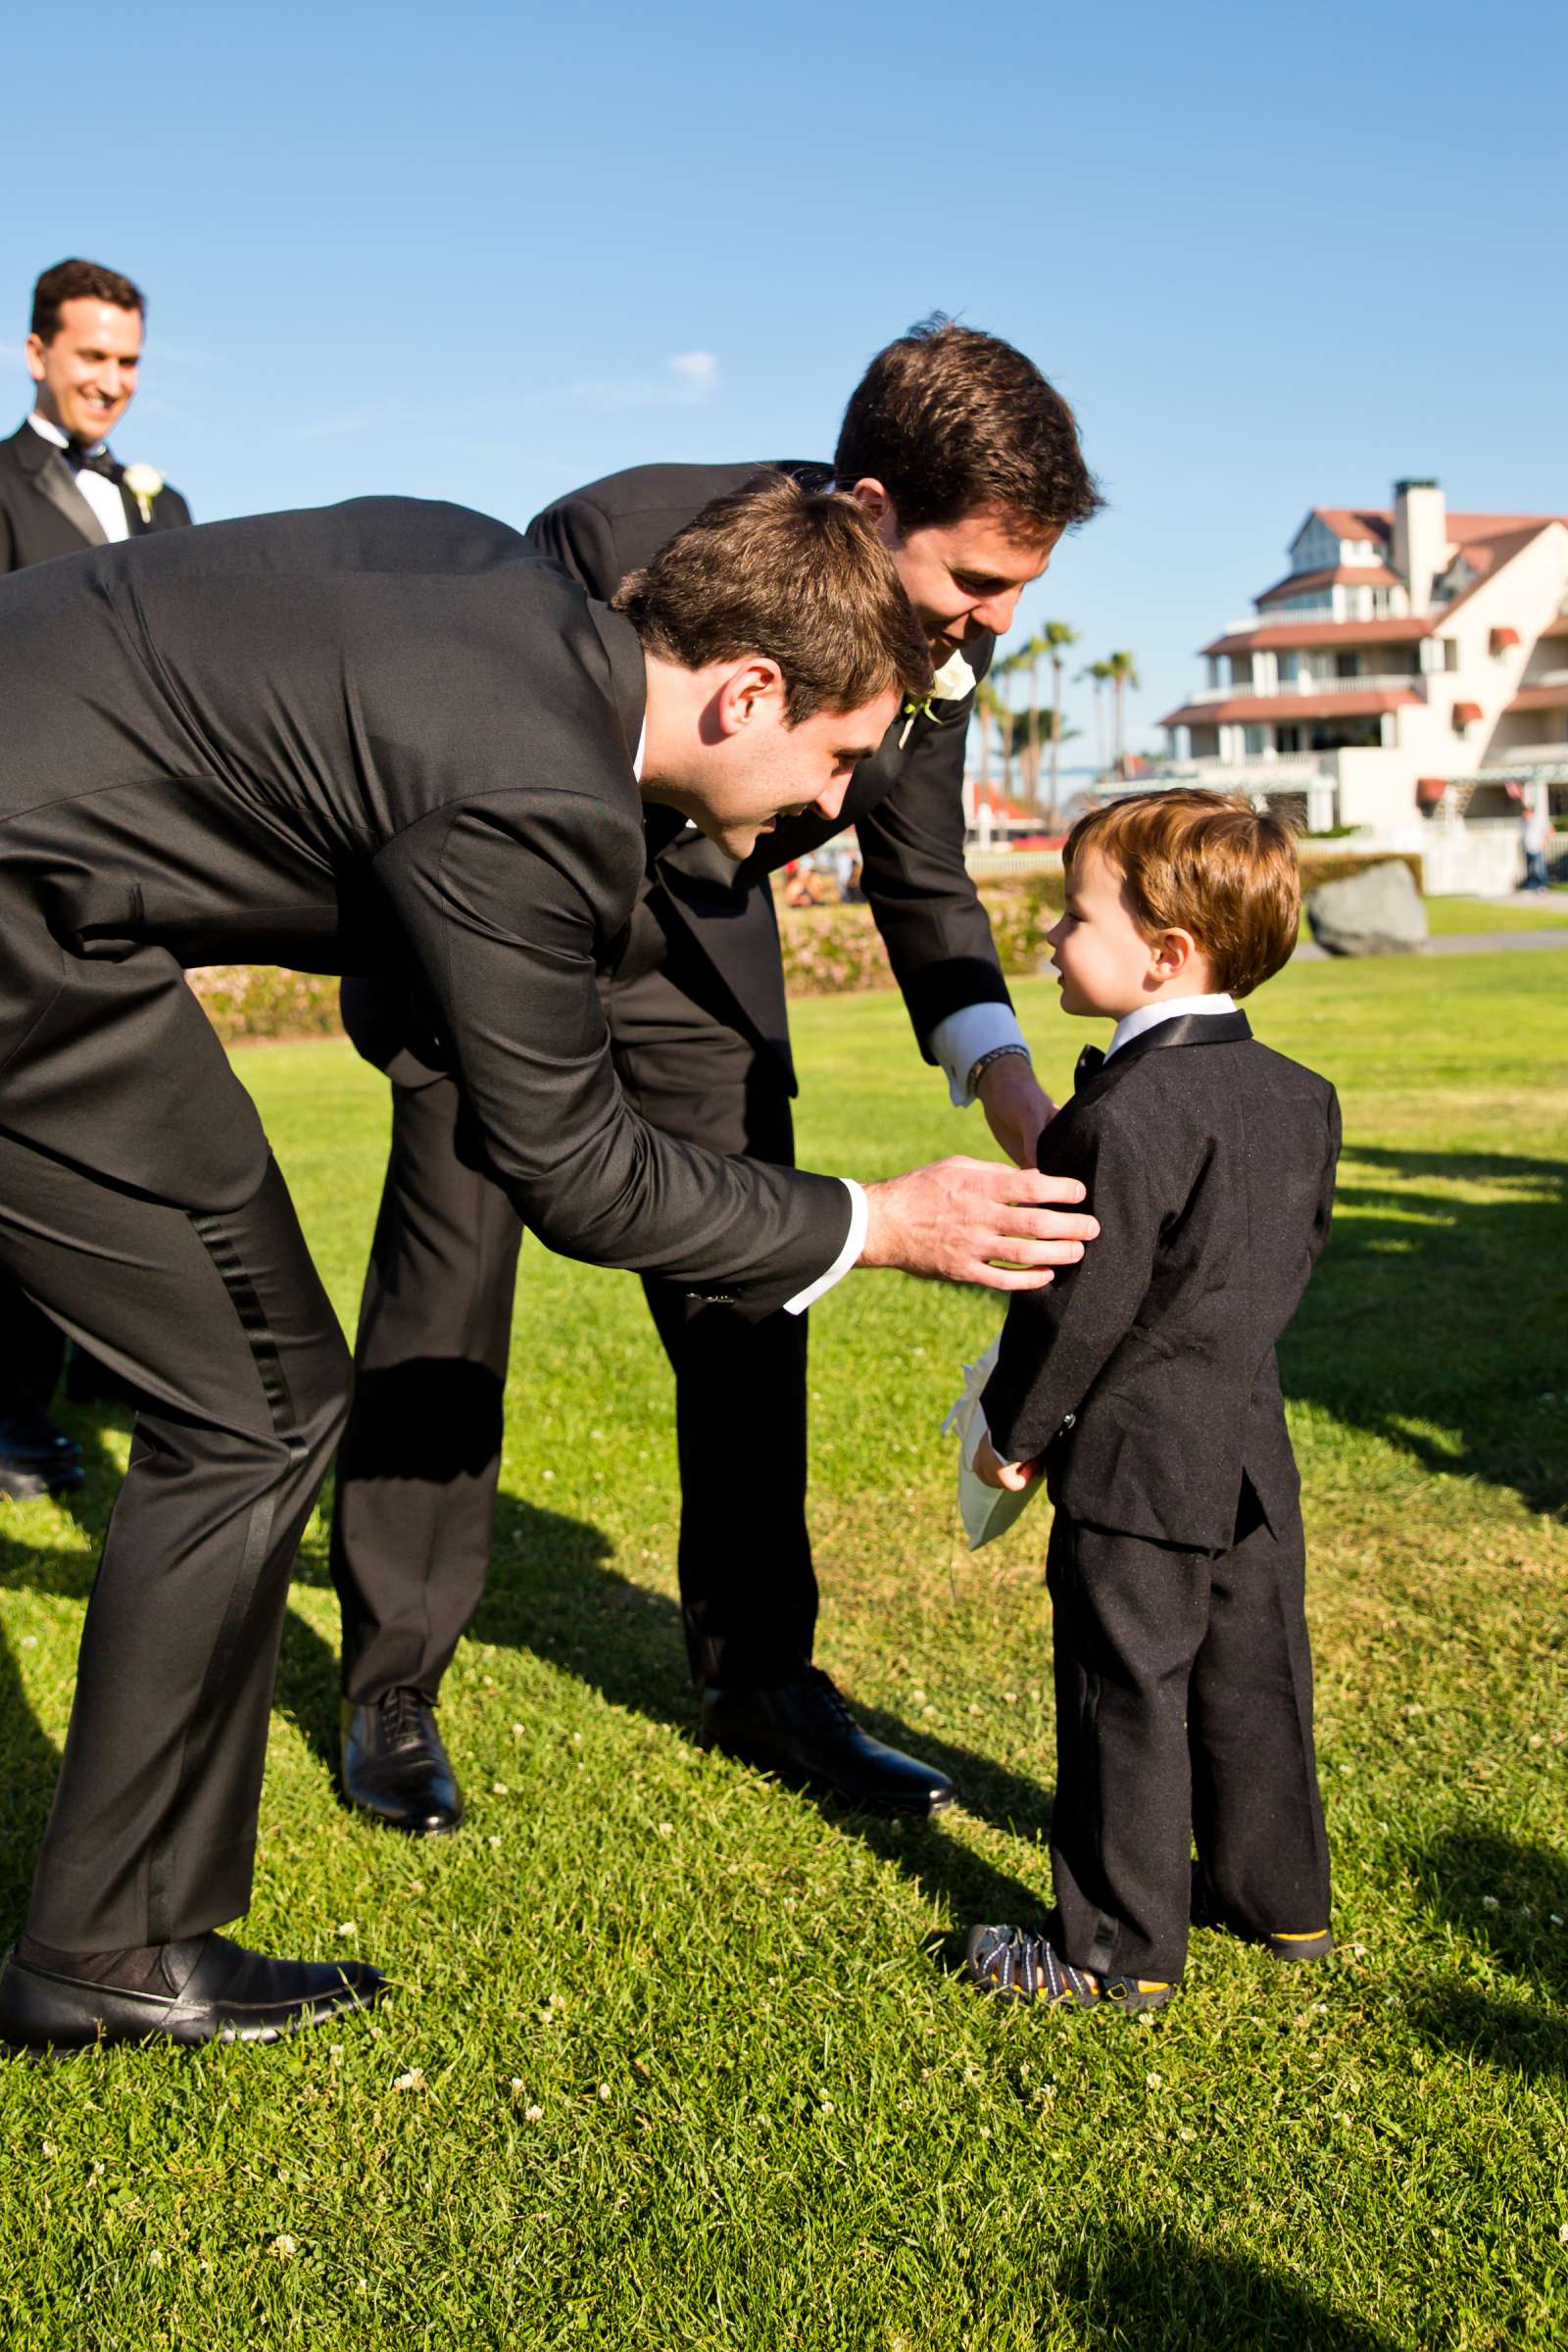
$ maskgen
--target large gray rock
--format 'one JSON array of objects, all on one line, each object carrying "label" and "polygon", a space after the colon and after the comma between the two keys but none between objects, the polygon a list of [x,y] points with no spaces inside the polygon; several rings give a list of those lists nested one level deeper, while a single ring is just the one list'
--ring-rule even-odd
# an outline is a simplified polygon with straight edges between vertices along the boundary
[{"label": "large gray rock", "polygon": [[1365,956],[1416,953],[1429,936],[1425,907],[1408,865],[1392,859],[1341,880],[1323,884],[1307,897],[1305,912],[1313,940],[1329,955]]}]

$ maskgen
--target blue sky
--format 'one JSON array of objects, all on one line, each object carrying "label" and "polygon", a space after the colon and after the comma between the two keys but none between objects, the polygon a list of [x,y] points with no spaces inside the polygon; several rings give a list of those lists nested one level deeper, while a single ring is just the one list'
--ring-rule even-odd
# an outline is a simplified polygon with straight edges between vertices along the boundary
[{"label": "blue sky", "polygon": [[[123,268],[149,290],[153,316],[142,391],[116,443],[179,483],[200,518],[387,489],[460,499],[520,522],[548,498],[597,473],[649,459],[827,454],[845,396],[871,350],[934,307],[1005,334],[1035,357],[1074,403],[1111,509],[1061,551],[1019,617],[1078,625],[1083,660],[1131,647],[1145,682],[1130,708],[1136,743],[1199,677],[1193,650],[1283,568],[1285,543],[1312,503],[1385,502],[1396,473],[1438,473],[1455,507],[1568,512],[1561,139],[1568,63],[1561,7],[1351,6],[1079,9],[801,4],[766,18],[677,0],[660,9],[331,4],[218,14],[151,1],[88,43],[95,72],[74,112],[49,102],[63,70],[61,27],[34,10],[9,30],[8,223],[0,266],[17,416],[27,401],[20,351],[35,270],[73,251]],[[1090,736],[1088,689],[1073,689],[1068,715]]]}]

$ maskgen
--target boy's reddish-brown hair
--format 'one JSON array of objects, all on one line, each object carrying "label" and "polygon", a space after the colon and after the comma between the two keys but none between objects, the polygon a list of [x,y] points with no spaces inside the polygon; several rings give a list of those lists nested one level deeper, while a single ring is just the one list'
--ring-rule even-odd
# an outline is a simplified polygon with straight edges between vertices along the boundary
[{"label": "boy's reddish-brown hair", "polygon": [[1277,973],[1295,951],[1299,923],[1299,876],[1294,831],[1284,820],[1240,799],[1183,787],[1132,796],[1109,803],[1077,821],[1066,841],[1062,858],[1070,882],[1074,862],[1092,849],[1121,874],[1133,921],[1152,940],[1168,929],[1189,931],[1210,964],[1215,988],[1240,1000]]}]

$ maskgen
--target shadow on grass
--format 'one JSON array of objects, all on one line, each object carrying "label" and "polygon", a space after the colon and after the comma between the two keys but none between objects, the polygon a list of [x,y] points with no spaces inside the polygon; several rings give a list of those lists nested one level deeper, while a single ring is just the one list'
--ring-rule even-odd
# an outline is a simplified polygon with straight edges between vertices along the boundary
[{"label": "shadow on grass", "polygon": [[[673,1601],[629,1580],[609,1565],[612,1546],[599,1529],[503,1494],[498,1500],[495,1552],[488,1590],[470,1632],[474,1640],[526,1650],[581,1679],[612,1703],[696,1738],[698,1709],[688,1674],[680,1611]],[[831,1800],[807,1797],[825,1818],[965,1912],[994,1918],[1034,1917],[1043,1907],[1042,1893],[997,1871],[928,1823],[889,1821],[851,1813]],[[877,1710],[857,1708],[862,1722],[880,1738],[911,1750],[953,1776],[970,1809],[1024,1836],[1044,1835],[1050,1820],[1050,1792],[981,1754],[944,1741]]]},{"label": "shadow on grass", "polygon": [[1463,1936],[1489,1972],[1514,1979],[1531,1996],[1430,1982],[1408,2003],[1412,2021],[1427,2037],[1446,2048],[1520,2074],[1568,2078],[1568,1858],[1471,1824],[1442,1834],[1415,1853],[1410,1862],[1430,1912]]},{"label": "shadow on grass", "polygon": [[1395,2339],[1364,2321],[1344,2315],[1291,2279],[1243,2257],[1212,2254],[1168,2235],[1129,2231],[1102,2235],[1056,2278],[1054,2288],[1082,2352],[1153,2352],[1156,2346],[1203,2346],[1205,2352],[1256,2352],[1276,2346],[1280,2352],[1393,2352]]},{"label": "shadow on grass", "polygon": [[[1286,1396],[1321,1405],[1339,1421],[1405,1450],[1431,1472],[1474,1477],[1514,1490],[1533,1510],[1558,1513],[1568,1501],[1568,1446],[1564,1443],[1563,1331],[1568,1296],[1562,1239],[1568,1197],[1568,1163],[1494,1153],[1373,1149],[1348,1145],[1334,1232],[1307,1297],[1280,1351]],[[1468,1181],[1504,1195],[1499,1200],[1466,1201],[1446,1187]],[[1414,1425],[1424,1422],[1454,1433],[1450,1444]]]}]

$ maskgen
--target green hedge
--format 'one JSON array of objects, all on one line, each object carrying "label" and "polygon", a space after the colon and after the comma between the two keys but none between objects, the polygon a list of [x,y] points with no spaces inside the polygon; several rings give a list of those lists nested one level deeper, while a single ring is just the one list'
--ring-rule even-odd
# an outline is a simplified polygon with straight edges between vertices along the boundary
[{"label": "green hedge", "polygon": [[203,967],[187,973],[188,982],[223,1043],[307,1038],[342,1034],[338,1008],[339,982],[336,976],[302,973],[267,965]]}]

